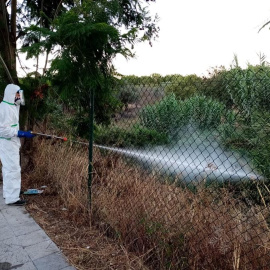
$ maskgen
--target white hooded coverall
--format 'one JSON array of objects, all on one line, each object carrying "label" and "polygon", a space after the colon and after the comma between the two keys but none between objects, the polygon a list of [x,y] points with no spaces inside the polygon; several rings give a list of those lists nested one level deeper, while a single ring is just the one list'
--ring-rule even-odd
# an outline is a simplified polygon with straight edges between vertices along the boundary
[{"label": "white hooded coverall", "polygon": [[20,200],[19,196],[21,187],[21,175],[20,156],[19,152],[21,144],[20,143],[20,138],[17,136],[19,128],[19,114],[20,106],[16,106],[14,103],[15,96],[20,87],[14,84],[9,84],[5,89],[4,98],[0,105],[0,157],[2,165],[3,185],[3,195],[6,204],[10,204]]}]

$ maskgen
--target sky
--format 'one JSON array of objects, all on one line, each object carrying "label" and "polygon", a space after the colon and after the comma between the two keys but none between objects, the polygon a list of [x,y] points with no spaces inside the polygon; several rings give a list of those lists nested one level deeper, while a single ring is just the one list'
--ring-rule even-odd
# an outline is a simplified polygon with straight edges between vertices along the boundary
[{"label": "sky", "polygon": [[233,61],[235,55],[237,56],[240,66],[246,67],[248,63],[255,65],[260,63],[258,54],[266,55],[266,60],[270,61],[270,25],[258,32],[261,27],[270,20],[270,2],[265,0],[194,0],[156,0],[156,3],[149,1],[149,9],[153,15],[157,13],[160,18],[159,25],[160,31],[158,40],[154,41],[152,47],[147,43],[135,45],[136,58],[127,61],[124,57],[119,56],[115,59],[114,64],[118,72],[124,75],[135,75],[139,76],[157,73],[162,75],[177,74],[185,75],[192,74],[196,74],[200,76],[206,75],[209,69],[223,65],[228,69]]}]

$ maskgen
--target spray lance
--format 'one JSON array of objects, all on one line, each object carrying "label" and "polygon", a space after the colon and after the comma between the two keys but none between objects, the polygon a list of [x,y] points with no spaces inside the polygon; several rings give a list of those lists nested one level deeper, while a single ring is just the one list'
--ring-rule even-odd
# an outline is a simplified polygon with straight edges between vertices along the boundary
[{"label": "spray lance", "polygon": [[58,136],[45,134],[31,131],[31,134],[41,136],[43,136],[49,139],[59,139],[65,141],[69,140],[65,137],[60,137]]},{"label": "spray lance", "polygon": [[[38,133],[38,132],[31,131],[31,134],[39,136],[47,137],[45,138],[50,139],[57,139],[61,140],[65,142],[68,141],[68,139],[67,137],[61,137],[53,135],[46,134],[42,133]],[[88,143],[75,140],[69,140],[69,141],[73,143],[76,143],[86,145],[88,146],[90,144]]]},{"label": "spray lance", "polygon": [[[68,139],[67,137],[61,137],[53,135],[45,134],[31,131],[31,134],[41,136],[47,137],[45,138],[50,139],[59,139],[63,141],[68,141]],[[113,148],[108,147],[95,144],[93,144],[93,146],[101,149],[113,150]],[[72,143],[76,143],[84,145],[89,146],[89,143],[84,142],[75,140],[69,140]]]}]

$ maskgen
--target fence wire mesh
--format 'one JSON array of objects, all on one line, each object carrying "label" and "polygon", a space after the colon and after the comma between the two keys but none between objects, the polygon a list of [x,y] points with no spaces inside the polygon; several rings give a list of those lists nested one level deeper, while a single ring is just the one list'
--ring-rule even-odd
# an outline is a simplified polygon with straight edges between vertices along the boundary
[{"label": "fence wire mesh", "polygon": [[115,89],[117,99],[121,101],[121,109],[114,113],[108,126],[96,125],[94,150],[92,198],[93,214],[107,224],[111,235],[120,239],[130,251],[140,254],[150,269],[270,269],[269,192],[270,160],[270,69],[266,66],[251,66],[246,69],[236,67],[229,70],[221,69],[212,70],[206,77],[200,77],[195,75],[183,76],[179,75],[163,76],[156,74],[142,77],[124,76],[118,80]]}]

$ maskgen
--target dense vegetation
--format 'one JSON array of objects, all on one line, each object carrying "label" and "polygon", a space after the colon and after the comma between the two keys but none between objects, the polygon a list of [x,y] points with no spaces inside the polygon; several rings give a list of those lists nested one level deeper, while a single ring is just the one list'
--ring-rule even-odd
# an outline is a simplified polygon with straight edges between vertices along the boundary
[{"label": "dense vegetation", "polygon": [[[268,99],[270,95],[269,89],[270,81],[270,67],[265,65],[249,66],[245,69],[233,67],[227,71],[223,68],[214,70],[208,77],[200,78],[195,75],[189,76],[174,75],[163,77],[157,74],[147,77],[123,76],[118,84],[127,85],[125,91],[122,87],[118,90],[127,92],[130,88],[136,98],[125,103],[139,103],[138,99],[147,99],[151,101],[141,107],[137,114],[135,124],[126,120],[126,128],[120,127],[117,136],[115,131],[119,125],[113,123],[111,132],[109,126],[103,130],[102,140],[97,133],[96,140],[100,143],[123,146],[155,144],[169,142],[176,138],[178,130],[187,125],[192,125],[200,130],[212,130],[218,140],[225,148],[232,149],[248,155],[256,165],[260,172],[269,177],[270,172],[269,167],[269,135],[270,115]],[[151,140],[149,136],[141,136],[139,144],[133,135],[134,140],[123,140],[118,145],[117,141],[120,135],[131,138],[130,133],[137,133],[137,128],[146,132],[152,131],[163,135],[164,140]]]},{"label": "dense vegetation", "polygon": [[[150,16],[142,1],[134,0],[112,1],[54,1],[47,3],[37,0],[35,1],[24,1],[18,10],[11,6],[11,18],[5,25],[11,25],[12,31],[5,36],[11,35],[16,25],[18,36],[22,41],[21,51],[26,52],[28,57],[38,60],[36,72],[28,74],[25,78],[20,78],[21,87],[25,90],[27,99],[32,101],[22,111],[22,123],[32,130],[37,122],[43,121],[45,126],[50,125],[55,128],[62,127],[61,132],[71,133],[75,136],[89,138],[89,121],[90,93],[95,92],[95,139],[97,143],[121,146],[141,146],[167,143],[177,135],[177,130],[188,124],[194,125],[199,129],[215,130],[219,140],[224,146],[248,153],[263,173],[268,175],[268,148],[269,112],[270,106],[268,101],[270,69],[265,61],[257,66],[249,66],[244,69],[236,65],[227,70],[223,68],[215,69],[203,78],[193,75],[184,76],[177,74],[162,76],[156,73],[149,76],[124,76],[117,74],[112,65],[112,60],[118,53],[128,57],[133,56],[127,45],[133,45],[138,42],[147,41],[151,43],[158,35],[157,19]],[[47,55],[54,51],[54,57],[49,68],[45,65],[43,72],[39,73],[38,59],[43,54]],[[5,48],[1,48],[3,57],[15,81],[14,67],[10,59],[5,57]],[[125,125],[123,120],[128,114],[130,105],[137,107]],[[6,71],[1,64],[1,82],[5,83],[7,78]],[[4,15],[9,12],[9,4],[1,11]],[[13,15],[17,13],[17,22]],[[7,29],[2,28],[4,34]]]}]

